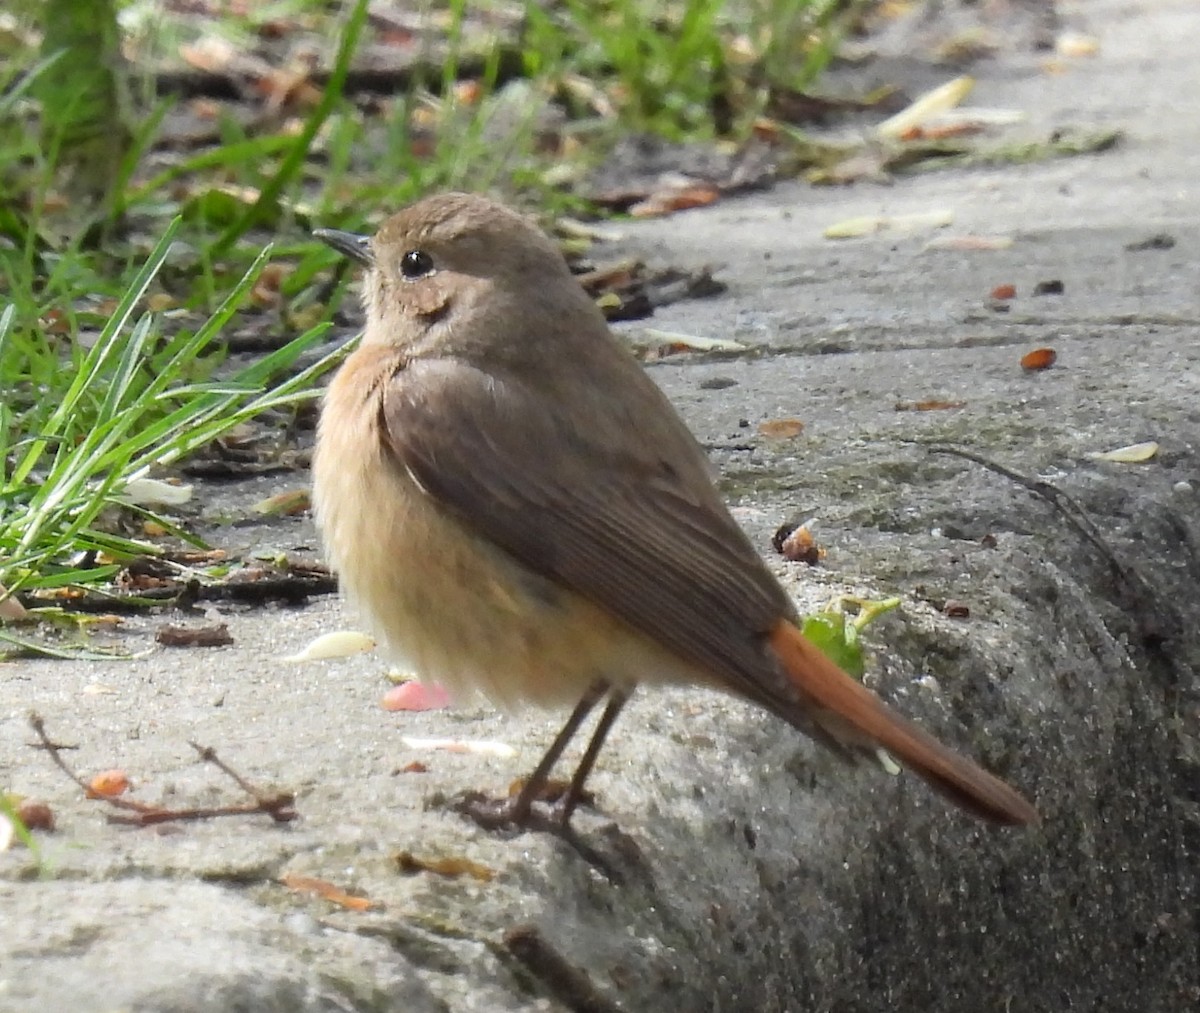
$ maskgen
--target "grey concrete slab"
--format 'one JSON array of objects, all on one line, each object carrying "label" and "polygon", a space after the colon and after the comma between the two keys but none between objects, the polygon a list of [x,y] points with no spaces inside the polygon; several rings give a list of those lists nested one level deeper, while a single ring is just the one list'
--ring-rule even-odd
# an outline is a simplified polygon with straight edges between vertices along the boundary
[{"label": "grey concrete slab", "polygon": [[[976,103],[1025,110],[1030,132],[1057,126],[1120,126],[1126,138],[1113,152],[1057,162],[949,172],[828,191],[795,184],[627,228],[621,247],[671,261],[720,263],[727,294],[662,310],[654,327],[745,341],[753,351],[733,357],[670,358],[649,367],[708,446],[740,518],[806,610],[841,592],[901,596],[902,609],[873,629],[870,683],[910,714],[1030,791],[1044,815],[1036,830],[996,833],[950,811],[913,780],[843,766],[753,708],[703,692],[643,693],[622,720],[594,778],[599,810],[581,814],[584,839],[624,870],[618,886],[553,837],[486,835],[447,810],[444,799],[469,786],[500,790],[534,761],[559,715],[497,714],[481,704],[416,715],[381,711],[385,663],[372,655],[296,667],[279,661],[319,633],[355,623],[333,600],[293,609],[225,610],[236,644],[203,652],[156,649],[137,662],[0,664],[0,786],[49,801],[61,828],[43,839],[44,875],[16,848],[0,856],[0,1009],[193,1010],[1185,1010],[1200,1004],[1197,891],[1200,850],[1200,645],[1195,622],[1200,571],[1200,292],[1200,121],[1195,114],[1200,7],[1189,0],[1099,0],[1069,9],[1100,37],[1100,53],[1047,75],[1037,54],[1006,52],[980,67]],[[142,799],[204,805],[238,797],[214,769],[196,763],[189,738],[212,747],[255,782],[296,790],[299,821],[281,828],[260,817],[190,824],[171,832],[113,826],[29,745],[28,710],[40,711],[78,769],[127,768]],[[953,210],[951,232],[1012,236],[1009,250],[968,253],[926,249],[930,233],[830,242],[821,230],[844,217]],[[1095,527],[1094,541],[1030,490],[965,459],[930,455],[929,442],[951,443],[1065,491]],[[812,570],[771,555],[770,533],[791,516],[815,517],[826,561]],[[346,911],[281,886],[283,873],[321,877],[376,902],[369,912]],[[491,881],[398,872],[395,853],[471,859],[496,873]],[[514,757],[484,757],[405,748],[403,734],[505,741]],[[1144,465],[1098,463],[1088,453],[1153,438],[1162,451]],[[280,548],[314,543],[307,521],[237,533]],[[759,437],[758,423],[786,415],[807,424],[796,441]],[[1053,370],[1025,375],[1019,356],[1042,344],[1059,351]],[[894,405],[929,398],[966,402],[957,411],[899,412]],[[988,292],[1009,281],[1019,290],[1007,314],[988,308]],[[121,642],[151,649],[155,620],[139,620]],[[1132,252],[1126,245],[1165,230],[1173,248]],[[938,610],[947,597],[966,602],[971,616],[952,620]],[[1062,296],[1031,296],[1034,283],[1062,279]]]}]

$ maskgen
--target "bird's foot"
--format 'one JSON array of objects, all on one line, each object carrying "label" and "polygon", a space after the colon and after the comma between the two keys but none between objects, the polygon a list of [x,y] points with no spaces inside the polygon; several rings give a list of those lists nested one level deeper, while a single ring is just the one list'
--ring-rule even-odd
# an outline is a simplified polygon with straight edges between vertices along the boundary
[{"label": "bird's foot", "polygon": [[517,795],[498,798],[491,797],[479,792],[468,792],[453,802],[452,808],[468,817],[485,829],[496,831],[510,830],[518,832],[527,830],[552,833],[560,836],[571,833],[569,822],[570,813],[566,811],[561,798],[552,802],[532,802]]},{"label": "bird's foot", "polygon": [[612,882],[619,884],[624,878],[603,854],[580,837],[570,824],[570,817],[574,807],[567,808],[564,795],[552,802],[526,802],[519,796],[493,798],[478,792],[468,792],[453,802],[452,808],[467,817],[486,830],[504,833],[537,832],[550,834],[565,842],[589,864]]}]

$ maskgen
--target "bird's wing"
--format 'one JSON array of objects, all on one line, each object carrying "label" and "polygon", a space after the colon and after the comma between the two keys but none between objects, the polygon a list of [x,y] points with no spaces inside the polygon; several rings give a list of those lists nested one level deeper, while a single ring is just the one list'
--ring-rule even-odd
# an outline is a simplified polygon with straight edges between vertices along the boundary
[{"label": "bird's wing", "polygon": [[[602,399],[591,400],[591,422],[581,425],[579,406],[521,381],[484,372],[455,359],[413,359],[394,375],[383,399],[383,431],[388,450],[427,494],[533,571],[571,589],[752,698],[760,697],[765,635],[782,617],[792,615],[791,603],[725,507],[711,481],[704,454],[636,363],[625,382],[643,384],[638,412],[627,418],[605,411]],[[628,405],[626,390],[616,400]]]}]

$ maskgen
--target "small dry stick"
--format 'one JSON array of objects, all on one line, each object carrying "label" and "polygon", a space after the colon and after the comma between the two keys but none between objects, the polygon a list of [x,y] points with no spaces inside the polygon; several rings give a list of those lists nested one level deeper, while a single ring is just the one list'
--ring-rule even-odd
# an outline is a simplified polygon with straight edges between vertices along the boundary
[{"label": "small dry stick", "polygon": [[255,801],[239,805],[172,809],[115,796],[99,795],[62,759],[61,751],[70,747],[54,742],[46,732],[43,718],[35,712],[30,714],[30,724],[39,740],[35,747],[46,750],[56,766],[90,798],[97,798],[129,815],[108,815],[109,822],[126,825],[145,826],[169,822],[202,820],[220,817],[265,813],[278,823],[288,822],[298,817],[294,807],[295,793],[281,792],[269,795],[262,794],[220,759],[212,748],[190,743],[203,761],[211,763],[237,783]]}]

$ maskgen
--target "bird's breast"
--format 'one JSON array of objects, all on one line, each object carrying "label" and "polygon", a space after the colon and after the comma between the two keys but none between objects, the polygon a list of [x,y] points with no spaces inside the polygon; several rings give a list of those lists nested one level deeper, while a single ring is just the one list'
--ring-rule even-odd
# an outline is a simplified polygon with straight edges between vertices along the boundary
[{"label": "bird's breast", "polygon": [[393,454],[382,431],[382,401],[395,366],[378,347],[363,347],[348,359],[326,393],[314,459],[314,509],[330,563],[338,573],[341,586],[390,655],[427,680],[436,681],[458,694],[478,692],[503,705],[524,701],[548,706],[572,703],[596,680],[630,684],[639,681],[673,681],[684,676],[679,662],[651,640],[567,588],[529,570],[486,537],[487,516],[459,518],[421,490]]}]

